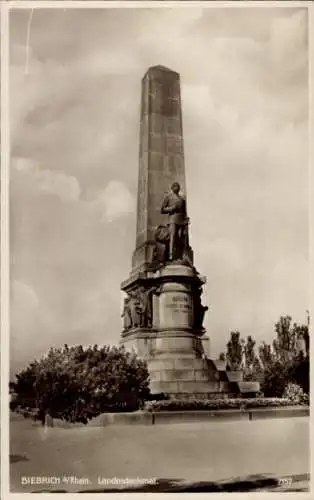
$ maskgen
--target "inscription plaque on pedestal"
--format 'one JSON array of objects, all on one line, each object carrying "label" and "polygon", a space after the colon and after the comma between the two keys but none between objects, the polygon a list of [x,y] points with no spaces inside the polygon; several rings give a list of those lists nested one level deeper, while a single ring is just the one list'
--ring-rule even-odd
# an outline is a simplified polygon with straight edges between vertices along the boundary
[{"label": "inscription plaque on pedestal", "polygon": [[159,326],[161,329],[186,328],[193,328],[193,303],[190,291],[186,290],[186,288],[182,286],[180,291],[180,285],[170,283],[163,286],[160,293],[159,300]]}]

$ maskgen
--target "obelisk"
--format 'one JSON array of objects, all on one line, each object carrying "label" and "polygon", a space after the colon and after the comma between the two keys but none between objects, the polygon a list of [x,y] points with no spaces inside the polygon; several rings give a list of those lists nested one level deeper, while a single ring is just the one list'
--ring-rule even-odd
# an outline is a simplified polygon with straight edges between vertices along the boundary
[{"label": "obelisk", "polygon": [[209,359],[209,339],[203,326],[204,315],[207,309],[201,302],[202,288],[205,282],[194,267],[192,250],[189,243],[189,222],[187,207],[180,83],[179,74],[162,66],[155,66],[148,69],[142,80],[137,212],[136,239],[130,276],[121,284],[121,290],[126,293],[123,310],[123,329],[120,342],[128,349],[134,350],[147,361],[151,381],[150,385],[152,393],[164,393],[171,397],[199,396],[205,398],[217,394],[229,395],[240,390],[235,379],[241,375],[226,371],[226,362]]},{"label": "obelisk", "polygon": [[140,121],[140,142],[137,211],[136,246],[133,256],[132,265],[133,270],[147,270],[152,268],[152,253],[154,249],[154,237],[157,226],[165,223],[165,219],[160,210],[164,196],[168,192],[172,182],[176,181],[180,183],[182,192],[186,195],[185,167],[184,162],[183,134],[181,104],[180,83],[179,74],[162,66],[156,66],[148,69],[142,80],[141,112]]}]

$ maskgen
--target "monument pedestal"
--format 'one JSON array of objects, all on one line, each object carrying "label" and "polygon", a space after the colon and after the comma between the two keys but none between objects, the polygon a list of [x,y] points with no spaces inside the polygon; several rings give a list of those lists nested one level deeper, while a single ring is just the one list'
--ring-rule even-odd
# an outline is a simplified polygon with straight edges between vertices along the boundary
[{"label": "monument pedestal", "polygon": [[197,315],[199,310],[199,288],[203,283],[195,269],[176,263],[169,263],[154,273],[150,273],[140,279],[137,275],[134,280],[129,279],[123,288],[127,293],[136,294],[136,290],[142,288],[154,288],[152,299],[152,328],[145,327],[135,328],[123,333],[121,343],[129,350],[133,350],[141,357],[146,360],[150,376],[150,387],[152,394],[163,393],[169,397],[182,398],[194,397],[203,398],[236,396],[239,392],[238,380],[233,379],[227,375],[227,366],[226,362],[215,362],[209,358],[209,339],[203,328],[198,328],[199,323]]}]

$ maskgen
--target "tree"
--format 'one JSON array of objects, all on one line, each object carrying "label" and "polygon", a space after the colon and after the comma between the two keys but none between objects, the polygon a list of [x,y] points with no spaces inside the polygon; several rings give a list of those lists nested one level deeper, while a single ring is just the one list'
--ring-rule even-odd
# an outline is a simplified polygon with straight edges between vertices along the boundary
[{"label": "tree", "polygon": [[264,374],[263,367],[259,358],[256,356],[254,360],[253,365],[252,372],[246,375],[245,381],[246,380],[250,380],[259,382],[261,384],[263,380]]},{"label": "tree", "polygon": [[[309,333],[308,325],[299,325],[295,323],[292,324],[292,319],[290,316],[281,317],[275,325],[276,337],[273,342],[273,349],[265,343],[260,350],[260,354],[264,367],[262,390],[266,396],[282,396],[288,383],[295,383],[301,386],[304,392],[309,393]],[[303,341],[304,348],[300,349]]]},{"label": "tree", "polygon": [[240,368],[241,363],[243,350],[242,345],[240,339],[240,332],[236,331],[232,331],[230,334],[230,339],[228,343],[227,344],[227,352],[226,357],[232,370],[236,370]]},{"label": "tree", "polygon": [[254,363],[256,358],[255,351],[255,346],[256,342],[253,340],[252,336],[248,336],[246,340],[240,337],[240,332],[236,331],[232,331],[230,334],[230,339],[227,344],[227,351],[226,355],[220,352],[219,359],[223,359],[227,358],[229,364],[232,369],[236,370],[242,368],[245,376],[253,371]]},{"label": "tree", "polygon": [[309,368],[310,370],[309,363],[309,355],[304,356],[301,352],[291,370],[291,380],[293,381],[301,387],[304,393],[309,394]]},{"label": "tree", "polygon": [[263,366],[263,368],[265,368],[270,365],[273,361],[273,356],[271,348],[271,345],[270,345],[263,341],[261,345],[259,347],[259,356]]},{"label": "tree", "polygon": [[289,381],[289,368],[287,365],[283,365],[280,361],[277,360],[265,368],[263,374],[263,378],[261,382],[261,389],[265,397],[282,397],[286,386]]},{"label": "tree", "polygon": [[243,377],[245,381],[256,381],[261,382],[263,378],[263,367],[259,358],[256,352],[256,341],[251,337],[253,336],[248,336],[246,340],[243,344],[244,348],[245,361],[243,369]]},{"label": "tree", "polygon": [[138,358],[134,353],[129,353],[122,347],[118,348],[106,346],[100,348],[96,345],[85,349],[80,345],[69,348],[66,344],[63,349],[50,349],[49,353],[38,361],[33,362],[16,376],[15,391],[17,395],[14,405],[23,408],[30,408],[37,411],[37,417],[44,422],[46,414],[69,421],[87,423],[89,419],[94,417],[105,411],[131,411],[139,408],[140,404],[149,394],[149,376],[146,363]]},{"label": "tree", "polygon": [[298,353],[302,352],[305,358],[309,356],[309,326],[307,325],[300,325],[294,324],[293,326],[296,339],[296,344]]},{"label": "tree", "polygon": [[275,325],[275,330],[277,334],[276,338],[273,342],[274,354],[276,359],[281,362],[285,363],[289,362],[295,358],[298,353],[297,348],[297,335],[298,327],[296,324],[292,325],[292,318],[289,316],[281,316],[279,321]]},{"label": "tree", "polygon": [[15,382],[11,381],[9,381],[9,393],[12,394],[14,393],[15,389]]},{"label": "tree", "polygon": [[251,371],[253,368],[254,362],[256,357],[255,352],[255,346],[256,342],[253,340],[252,336],[248,336],[247,339],[245,346],[244,345],[245,352],[246,368],[247,368]]},{"label": "tree", "polygon": [[245,340],[240,338],[240,332],[231,332],[230,340],[227,345],[227,359],[232,369],[237,369],[241,367],[243,371],[244,380],[254,380],[260,382],[261,389],[265,396],[281,398],[288,383],[297,384],[301,387],[305,393],[309,394],[309,316],[307,325],[300,325],[292,322],[291,316],[281,316],[279,320],[275,325],[275,330],[276,336],[271,344],[264,342],[259,346],[257,355],[255,349],[256,344],[251,335]]},{"label": "tree", "polygon": [[310,370],[309,363],[310,358],[309,347],[309,332],[310,318],[308,310],[307,313],[307,325],[300,325],[294,324],[295,335],[296,335],[298,347],[299,348],[296,361],[294,368],[292,372],[293,377],[296,383],[300,385],[305,393],[309,395],[309,368]]}]

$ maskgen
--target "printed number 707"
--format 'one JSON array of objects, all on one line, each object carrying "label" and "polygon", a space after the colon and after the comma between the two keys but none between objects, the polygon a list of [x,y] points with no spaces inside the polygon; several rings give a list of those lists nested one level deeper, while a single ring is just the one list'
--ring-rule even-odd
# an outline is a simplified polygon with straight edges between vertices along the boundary
[{"label": "printed number 707", "polygon": [[278,486],[284,486],[286,487],[291,485],[292,483],[292,478],[288,478],[290,477],[286,478],[279,478],[278,484],[280,485]]}]

